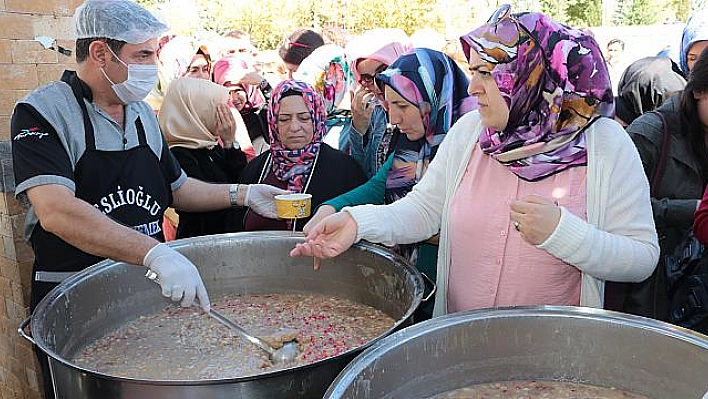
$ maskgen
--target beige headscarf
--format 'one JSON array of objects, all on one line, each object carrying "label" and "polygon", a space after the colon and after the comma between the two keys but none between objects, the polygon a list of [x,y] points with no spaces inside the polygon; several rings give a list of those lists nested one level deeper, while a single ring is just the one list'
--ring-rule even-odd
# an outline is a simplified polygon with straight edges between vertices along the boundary
[{"label": "beige headscarf", "polygon": [[[167,92],[158,118],[161,129],[169,147],[182,147],[192,149],[211,148],[217,145],[216,126],[216,108],[218,104],[226,103],[229,97],[229,92],[227,88],[207,80],[183,77],[175,80],[171,83]],[[240,115],[234,115],[237,122],[237,130],[244,126]]]}]

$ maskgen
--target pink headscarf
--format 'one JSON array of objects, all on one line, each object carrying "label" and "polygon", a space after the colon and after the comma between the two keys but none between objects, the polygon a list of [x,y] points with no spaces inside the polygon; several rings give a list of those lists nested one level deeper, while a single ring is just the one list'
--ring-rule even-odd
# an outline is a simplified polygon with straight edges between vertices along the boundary
[{"label": "pink headscarf", "polygon": [[365,32],[359,36],[352,39],[347,46],[346,53],[354,60],[353,65],[353,70],[355,81],[359,82],[360,76],[356,67],[361,60],[368,59],[372,59],[387,65],[391,64],[400,56],[410,52],[413,48],[412,42],[405,32],[400,29],[390,28],[383,28],[379,29],[373,29]]},{"label": "pink headscarf", "polygon": [[222,86],[227,82],[243,87],[247,97],[247,101],[251,108],[257,108],[265,104],[265,98],[258,87],[250,85],[238,83],[244,74],[253,71],[246,59],[236,56],[229,56],[220,59],[213,64],[212,69],[214,82]]},{"label": "pink headscarf", "polygon": [[198,47],[191,38],[180,36],[173,36],[160,47],[158,56],[160,63],[160,72],[165,92],[172,81],[183,76],[186,72],[196,53]]}]

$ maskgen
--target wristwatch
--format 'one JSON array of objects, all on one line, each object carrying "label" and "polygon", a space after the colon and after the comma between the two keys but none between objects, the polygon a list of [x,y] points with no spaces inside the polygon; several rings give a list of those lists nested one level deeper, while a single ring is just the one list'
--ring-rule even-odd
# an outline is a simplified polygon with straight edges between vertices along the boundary
[{"label": "wristwatch", "polygon": [[238,188],[239,184],[231,184],[229,187],[229,198],[230,204],[233,208],[234,207],[238,206],[237,199],[238,192]]}]

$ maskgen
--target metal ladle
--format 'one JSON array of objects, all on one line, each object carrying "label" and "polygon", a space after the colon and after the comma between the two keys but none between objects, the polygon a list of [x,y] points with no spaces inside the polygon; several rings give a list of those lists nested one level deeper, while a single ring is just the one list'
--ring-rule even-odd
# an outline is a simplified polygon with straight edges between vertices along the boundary
[{"label": "metal ladle", "polygon": [[241,336],[264,351],[267,352],[270,359],[274,364],[279,364],[285,362],[292,362],[297,356],[297,346],[294,341],[284,342],[282,348],[276,349],[262,339],[250,334],[241,327],[211,307],[209,313],[210,316],[222,324],[237,332]]},{"label": "metal ladle", "polygon": [[[298,355],[297,344],[293,341],[284,342],[282,348],[276,349],[264,340],[249,333],[237,324],[211,307],[207,314],[225,326],[237,332],[242,337],[257,346],[268,354],[270,360],[275,364],[294,361]],[[145,276],[152,281],[159,284],[158,274],[148,269]],[[198,299],[194,302],[198,304]]]}]

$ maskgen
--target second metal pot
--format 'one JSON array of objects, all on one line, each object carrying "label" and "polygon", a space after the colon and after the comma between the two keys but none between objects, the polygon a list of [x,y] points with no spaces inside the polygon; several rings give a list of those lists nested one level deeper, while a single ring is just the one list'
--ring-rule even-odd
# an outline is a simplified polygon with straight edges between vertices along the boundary
[{"label": "second metal pot", "polygon": [[516,380],[550,380],[569,381],[620,389],[655,399],[698,399],[708,392],[708,337],[667,323],[621,313],[588,308],[549,306],[474,310],[432,319],[401,330],[379,341],[361,354],[344,369],[326,393],[325,399],[421,399],[476,384]]}]

